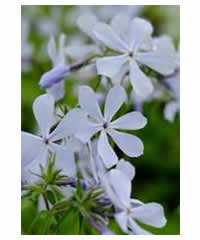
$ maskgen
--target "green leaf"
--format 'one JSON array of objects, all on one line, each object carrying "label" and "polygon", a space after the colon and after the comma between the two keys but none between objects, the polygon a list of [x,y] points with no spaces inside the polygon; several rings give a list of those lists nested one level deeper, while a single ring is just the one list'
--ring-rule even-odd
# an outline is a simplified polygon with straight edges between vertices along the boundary
[{"label": "green leaf", "polygon": [[87,220],[83,219],[82,219],[81,223],[81,227],[79,235],[100,235],[100,233],[89,224]]},{"label": "green leaf", "polygon": [[58,228],[57,234],[60,235],[78,235],[80,230],[80,214],[78,210],[74,208],[73,208],[67,212],[60,221]]},{"label": "green leaf", "polygon": [[56,197],[54,193],[52,192],[54,191],[47,190],[47,197],[49,201],[51,204],[55,204],[56,202]]},{"label": "green leaf", "polygon": [[109,222],[109,224],[108,228],[115,233],[119,235],[123,235],[126,233],[123,233],[123,232],[120,228],[116,221],[113,219],[112,218]]},{"label": "green leaf", "polygon": [[27,198],[22,198],[21,203],[21,230],[22,234],[26,234],[27,233],[30,226],[36,216],[38,211],[37,210],[37,203],[32,200],[31,200]]},{"label": "green leaf", "polygon": [[55,219],[53,213],[49,211],[41,211],[34,220],[31,226],[30,227],[29,231],[29,235],[47,235],[49,233],[51,225],[55,224]]}]

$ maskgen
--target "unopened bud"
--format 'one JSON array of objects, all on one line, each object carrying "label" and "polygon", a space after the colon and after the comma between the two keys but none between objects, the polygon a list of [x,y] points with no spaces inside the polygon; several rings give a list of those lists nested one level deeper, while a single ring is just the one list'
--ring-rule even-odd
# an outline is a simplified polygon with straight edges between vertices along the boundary
[{"label": "unopened bud", "polygon": [[70,72],[70,67],[64,64],[60,64],[58,65],[57,65],[51,70],[42,75],[42,76],[39,83],[40,87],[45,89],[48,88],[52,87],[53,85],[62,81],[65,77],[69,76]]}]

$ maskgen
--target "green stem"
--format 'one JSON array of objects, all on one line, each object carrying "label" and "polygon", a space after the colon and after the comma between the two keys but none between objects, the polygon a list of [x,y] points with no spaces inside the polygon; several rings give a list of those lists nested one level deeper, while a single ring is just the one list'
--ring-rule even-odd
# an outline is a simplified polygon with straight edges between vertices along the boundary
[{"label": "green stem", "polygon": [[46,195],[46,193],[45,191],[42,195],[45,203],[46,208],[49,212],[50,208],[49,203],[48,204],[48,199]]}]

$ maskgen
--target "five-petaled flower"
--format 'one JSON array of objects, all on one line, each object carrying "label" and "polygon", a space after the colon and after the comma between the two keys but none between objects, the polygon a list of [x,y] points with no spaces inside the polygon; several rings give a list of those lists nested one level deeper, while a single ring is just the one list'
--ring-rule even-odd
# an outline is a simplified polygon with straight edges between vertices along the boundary
[{"label": "five-petaled flower", "polygon": [[107,95],[105,102],[104,112],[104,116],[103,116],[97,101],[96,96],[92,89],[87,86],[81,86],[79,90],[79,104],[82,110],[88,114],[88,118],[83,120],[79,122],[79,131],[77,131],[76,135],[81,141],[86,142],[93,136],[97,133],[100,132],[97,149],[98,149],[98,153],[101,157],[106,167],[109,168],[116,164],[118,160],[117,156],[110,144],[109,145],[108,134],[121,150],[127,155],[131,157],[137,157],[143,154],[143,144],[141,140],[137,137],[131,134],[130,134],[116,130],[116,129],[125,130],[135,130],[143,128],[147,122],[146,118],[139,112],[131,112],[113,121],[112,120],[115,114],[120,108],[126,99],[126,94],[123,88],[119,86],[116,86],[110,89]]},{"label": "five-petaled flower", "polygon": [[170,74],[174,71],[176,58],[175,55],[175,51],[171,39],[167,37],[162,37],[157,45],[157,48],[153,48],[152,38],[153,26],[147,21],[140,18],[135,18],[131,21],[128,17],[122,16],[118,16],[112,21],[111,26],[104,23],[98,23],[94,28],[94,32],[97,39],[105,44],[109,48],[121,53],[121,55],[109,56],[97,59],[96,63],[97,65],[97,70],[100,75],[104,75],[110,77],[113,83],[118,84],[127,73],[129,74],[130,81],[137,95],[143,96],[147,96],[151,94],[153,90],[153,86],[150,78],[146,76],[140,68],[141,65],[145,65],[159,73],[165,75]]},{"label": "five-petaled flower", "polygon": [[[76,110],[73,110],[67,114],[52,132],[50,132],[51,128],[55,124],[54,105],[54,98],[50,95],[45,94],[38,97],[33,104],[33,108],[34,114],[40,129],[41,136],[36,136],[32,134],[26,132],[22,132],[22,170],[22,176],[23,180],[30,182],[35,179],[33,174],[30,174],[30,171],[34,173],[39,174],[40,168],[40,164],[44,166],[46,165],[50,153],[56,153],[56,167],[63,170],[63,174],[71,175],[75,174],[76,170],[74,159],[74,152],[78,150],[80,145],[79,141],[72,137],[74,130],[74,120],[77,119],[77,114]],[[58,141],[63,139],[68,138],[66,144],[59,144]]]},{"label": "five-petaled flower", "polygon": [[136,220],[144,224],[159,228],[163,227],[166,223],[166,219],[164,215],[164,211],[162,206],[157,203],[144,203],[135,199],[130,199],[131,193],[131,182],[135,175],[135,171],[134,167],[130,165],[131,164],[125,161],[121,159],[117,167],[113,169],[106,173],[102,179],[107,194],[113,203],[116,209],[115,218],[121,228],[125,233],[139,235],[143,235],[152,234],[141,228],[135,220]]}]

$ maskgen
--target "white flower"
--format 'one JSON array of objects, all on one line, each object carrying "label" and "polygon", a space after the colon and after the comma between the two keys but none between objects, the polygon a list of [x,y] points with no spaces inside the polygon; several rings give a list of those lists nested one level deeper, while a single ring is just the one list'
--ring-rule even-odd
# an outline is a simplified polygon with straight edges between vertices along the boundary
[{"label": "white flower", "polygon": [[64,52],[65,39],[65,35],[61,34],[59,38],[59,43],[58,50],[57,50],[55,41],[53,37],[51,37],[48,46],[48,54],[53,64],[53,69],[42,75],[41,79],[39,84],[41,88],[43,88],[47,89],[48,94],[52,95],[55,99],[55,100],[59,100],[63,98],[65,93],[64,86],[64,78],[70,75],[70,69],[68,65],[66,63]]},{"label": "white flower", "polygon": [[[75,131],[76,125],[75,121],[77,118],[78,110],[76,109],[68,113],[52,132],[50,132],[51,128],[55,123],[54,106],[55,103],[53,97],[50,95],[45,94],[38,97],[35,101],[33,105],[33,109],[35,117],[40,128],[41,136],[36,136],[32,134],[26,132],[22,132],[21,138],[21,143],[22,151],[21,155],[22,161],[22,176],[25,180],[30,181],[34,180],[33,175],[30,175],[30,171],[35,173],[39,173],[40,168],[40,164],[45,165],[49,157],[49,152],[56,153],[56,161],[55,167],[63,170],[63,174],[71,175],[75,174],[76,170],[74,159],[74,153],[79,147],[79,141],[71,137]],[[65,145],[58,144],[57,141],[65,138],[69,139]]]},{"label": "white flower", "polygon": [[147,21],[140,18],[135,18],[130,21],[129,17],[122,16],[120,19],[118,15],[112,22],[112,27],[104,23],[98,23],[94,28],[94,32],[97,39],[102,42],[108,47],[122,54],[118,56],[112,56],[100,58],[96,60],[97,70],[100,75],[104,75],[110,77],[115,84],[115,77],[117,80],[116,84],[119,84],[119,75],[121,79],[127,72],[129,75],[130,81],[137,95],[143,96],[147,96],[153,92],[153,86],[150,79],[140,70],[140,65],[145,65],[154,70],[164,75],[171,74],[175,68],[175,51],[171,39],[165,37],[164,42],[163,39],[155,50],[152,49],[152,38],[153,26]]},{"label": "white flower", "polygon": [[135,175],[135,170],[133,166],[129,163],[123,160],[121,160],[115,169],[111,170],[104,175],[103,182],[106,192],[108,196],[115,206],[116,210],[115,218],[122,230],[128,234],[143,235],[151,234],[140,227],[135,220],[148,225],[159,228],[164,226],[166,223],[166,219],[164,215],[163,207],[159,204],[155,203],[149,203],[145,204],[135,199],[130,199],[131,193],[131,182]]},{"label": "white flower", "polygon": [[97,146],[98,153],[104,162],[105,166],[108,168],[114,165],[119,161],[116,154],[112,148],[109,143],[108,134],[120,149],[127,155],[131,157],[137,157],[143,154],[143,144],[141,140],[137,137],[133,135],[116,130],[116,129],[127,130],[134,130],[142,128],[146,125],[147,121],[145,117],[141,113],[137,112],[131,112],[113,121],[112,120],[115,114],[120,108],[126,99],[126,94],[123,88],[119,86],[116,86],[110,89],[107,95],[105,103],[104,112],[104,117],[102,114],[99,106],[94,91],[90,87],[86,86],[81,86],[79,90],[79,104],[82,110],[88,114],[88,118],[83,121],[79,121],[79,125],[80,129],[76,135],[80,140],[84,142],[88,142],[91,137],[100,131],[100,135]]}]

